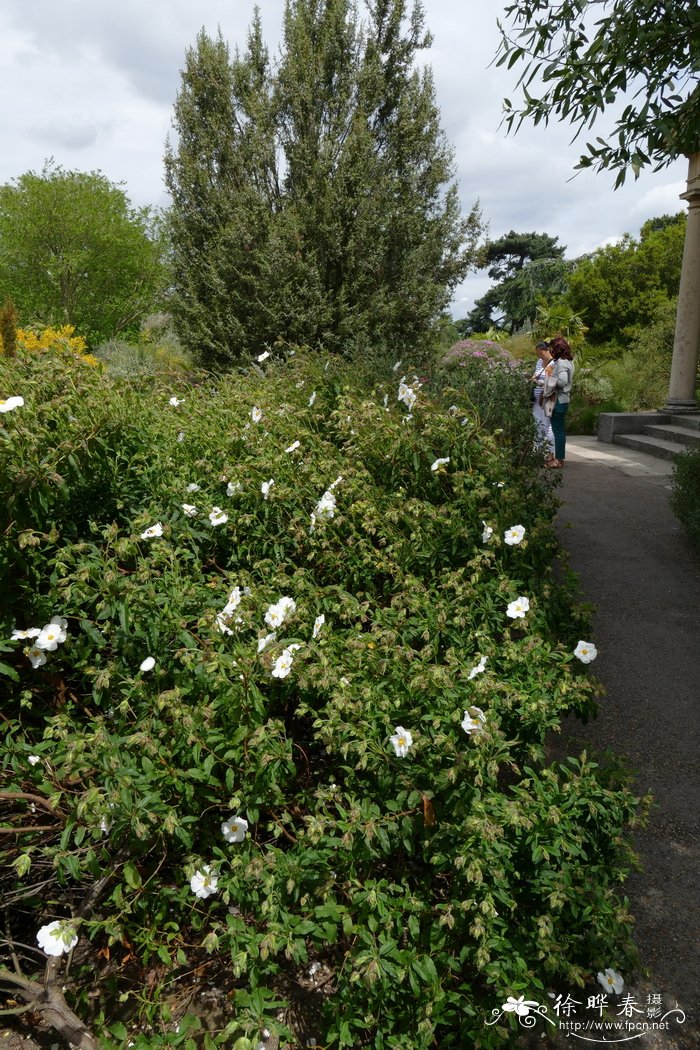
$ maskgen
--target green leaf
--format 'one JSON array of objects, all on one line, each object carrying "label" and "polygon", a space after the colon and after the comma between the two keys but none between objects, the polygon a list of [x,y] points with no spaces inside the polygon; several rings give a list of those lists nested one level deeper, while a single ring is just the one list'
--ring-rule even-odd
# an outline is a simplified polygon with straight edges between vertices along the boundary
[{"label": "green leaf", "polygon": [[141,887],[142,881],[140,874],[135,866],[132,862],[128,862],[124,865],[123,872],[125,880],[132,889],[137,889]]}]

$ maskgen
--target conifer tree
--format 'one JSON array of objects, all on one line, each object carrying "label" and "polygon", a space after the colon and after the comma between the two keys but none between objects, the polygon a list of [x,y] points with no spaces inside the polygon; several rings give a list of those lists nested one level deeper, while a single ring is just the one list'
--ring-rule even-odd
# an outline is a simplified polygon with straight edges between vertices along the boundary
[{"label": "conifer tree", "polygon": [[470,265],[481,226],[477,207],[463,219],[453,178],[453,155],[441,131],[431,72],[417,68],[417,57],[430,43],[419,2],[408,16],[405,0],[372,0],[363,21],[349,0],[286,0],[281,54],[274,68],[263,41],[259,14],[255,15],[244,52],[231,56],[224,41],[201,32],[187,58],[175,111],[176,144],[166,151],[166,180],[173,199],[171,217],[175,310],[185,342],[205,364],[221,365],[258,351],[278,338],[343,352],[366,344],[402,348],[426,338]]}]

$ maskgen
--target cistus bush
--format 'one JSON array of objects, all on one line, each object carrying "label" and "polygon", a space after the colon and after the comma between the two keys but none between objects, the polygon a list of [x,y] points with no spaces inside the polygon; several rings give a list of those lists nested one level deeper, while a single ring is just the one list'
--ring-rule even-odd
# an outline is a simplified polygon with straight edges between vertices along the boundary
[{"label": "cistus bush", "polygon": [[[362,369],[320,356],[265,351],[249,368],[227,376],[113,378],[45,356],[0,361],[0,458],[0,681],[3,685],[2,887],[6,965],[0,983],[16,1000],[41,983],[43,951],[53,952],[52,989],[106,1046],[258,1046],[269,1031],[282,1044],[388,1048],[497,1047],[515,1038],[508,1021],[485,1024],[507,996],[545,996],[548,989],[580,986],[597,970],[630,962],[629,917],[617,891],[630,861],[625,832],[643,810],[622,776],[581,755],[553,763],[544,743],[566,712],[590,714],[598,690],[574,652],[589,630],[568,578],[555,579],[554,499],[531,472],[517,470],[505,436],[492,436],[466,400],[433,400],[409,370],[367,378]],[[207,996],[220,996],[204,1030],[195,1031]]]}]

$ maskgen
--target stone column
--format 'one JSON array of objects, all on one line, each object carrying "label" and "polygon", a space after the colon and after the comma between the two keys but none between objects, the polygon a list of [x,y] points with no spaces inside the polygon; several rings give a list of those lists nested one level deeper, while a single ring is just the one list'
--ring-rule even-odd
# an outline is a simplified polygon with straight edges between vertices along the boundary
[{"label": "stone column", "polygon": [[666,411],[679,413],[699,411],[695,393],[700,341],[700,151],[689,155],[687,189],[680,197],[688,201],[687,226],[678,301],[670,383]]}]

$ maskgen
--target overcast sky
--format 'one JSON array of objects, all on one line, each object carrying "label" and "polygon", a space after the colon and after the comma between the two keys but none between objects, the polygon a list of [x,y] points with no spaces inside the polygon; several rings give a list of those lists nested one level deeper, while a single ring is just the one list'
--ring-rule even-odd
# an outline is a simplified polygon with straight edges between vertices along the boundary
[{"label": "overcast sky", "polygon": [[[29,170],[40,171],[48,157],[68,170],[99,171],[124,187],[133,205],[167,205],[163,179],[163,151],[186,52],[203,26],[213,36],[219,26],[231,49],[244,46],[254,0],[4,0],[0,8],[0,183],[6,183]],[[578,256],[627,231],[636,235],[646,218],[686,208],[678,196],[685,186],[686,163],[682,159],[658,174],[647,173],[614,192],[614,175],[572,172],[579,154],[568,127],[553,123],[548,129],[523,126],[516,136],[499,129],[503,96],[513,97],[514,74],[490,65],[499,41],[497,21],[505,5],[498,0],[424,0],[427,23],[435,38],[430,54],[444,130],[455,151],[458,184],[465,212],[478,197],[493,239],[511,230],[545,232],[558,237],[568,257]],[[258,0],[266,42],[274,54],[280,40],[283,0]],[[451,312],[462,318],[491,282],[482,274],[469,277],[457,290]]]}]

